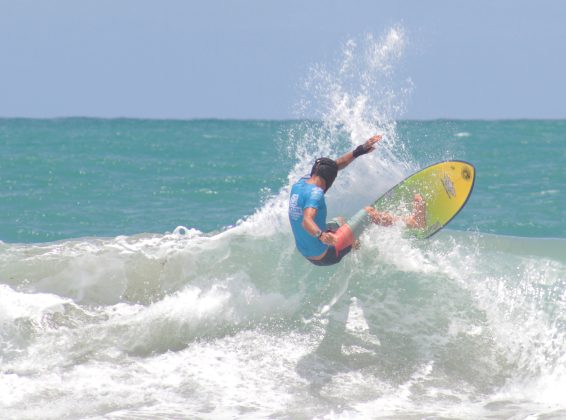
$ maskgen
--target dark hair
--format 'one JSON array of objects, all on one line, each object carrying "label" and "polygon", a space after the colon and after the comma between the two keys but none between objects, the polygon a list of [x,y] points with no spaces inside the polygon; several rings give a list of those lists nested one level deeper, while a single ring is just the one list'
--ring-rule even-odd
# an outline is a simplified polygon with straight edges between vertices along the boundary
[{"label": "dark hair", "polygon": [[323,157],[317,159],[314,164],[311,171],[311,176],[317,175],[324,179],[326,183],[326,187],[325,192],[331,187],[334,181],[337,176],[338,171],[338,167],[337,162],[329,158]]}]

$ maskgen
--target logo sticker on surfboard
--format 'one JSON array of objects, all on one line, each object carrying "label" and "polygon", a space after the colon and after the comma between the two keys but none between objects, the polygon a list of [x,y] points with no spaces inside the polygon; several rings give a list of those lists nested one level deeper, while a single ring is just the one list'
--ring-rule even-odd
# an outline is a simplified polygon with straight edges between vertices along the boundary
[{"label": "logo sticker on surfboard", "polygon": [[447,193],[449,198],[452,198],[456,196],[456,192],[452,181],[448,175],[449,174],[444,174],[444,176],[442,179],[442,183],[446,192]]}]

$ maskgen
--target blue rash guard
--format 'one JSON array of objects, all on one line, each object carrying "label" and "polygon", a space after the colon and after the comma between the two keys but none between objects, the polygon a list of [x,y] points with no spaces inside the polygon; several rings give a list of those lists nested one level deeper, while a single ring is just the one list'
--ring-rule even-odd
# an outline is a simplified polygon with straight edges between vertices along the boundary
[{"label": "blue rash guard", "polygon": [[324,244],[317,238],[310,235],[302,226],[304,209],[309,208],[317,209],[317,213],[314,220],[319,229],[324,232],[326,228],[327,209],[324,197],[324,191],[316,185],[307,183],[308,177],[303,177],[298,182],[293,185],[290,195],[289,210],[289,217],[297,248],[304,257],[313,257],[321,255],[327,250],[328,246]]}]

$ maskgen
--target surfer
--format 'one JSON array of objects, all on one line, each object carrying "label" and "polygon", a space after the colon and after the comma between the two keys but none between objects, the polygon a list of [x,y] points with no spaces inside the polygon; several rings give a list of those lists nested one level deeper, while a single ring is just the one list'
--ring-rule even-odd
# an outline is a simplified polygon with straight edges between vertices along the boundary
[{"label": "surfer", "polygon": [[[375,149],[375,144],[381,140],[381,134],[372,137],[352,151],[347,153],[335,160],[325,157],[316,160],[309,176],[305,176],[292,186],[289,204],[289,217],[297,248],[302,255],[315,265],[323,266],[336,264],[353,249],[351,245],[337,252],[335,246],[338,239],[334,233],[346,220],[342,217],[332,219],[330,223],[326,224],[327,210],[324,195],[332,185],[337,176],[338,172],[346,167],[358,157],[371,152]],[[372,207],[365,208],[373,223],[385,226],[390,226],[401,220],[409,227],[421,227],[425,222],[425,204],[420,195],[416,194],[414,199],[412,215],[402,218],[383,212],[379,212]]]}]

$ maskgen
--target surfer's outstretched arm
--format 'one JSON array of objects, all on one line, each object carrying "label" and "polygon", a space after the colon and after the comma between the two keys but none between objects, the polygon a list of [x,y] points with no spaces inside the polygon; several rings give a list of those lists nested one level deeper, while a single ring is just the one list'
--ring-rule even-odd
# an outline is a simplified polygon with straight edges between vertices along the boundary
[{"label": "surfer's outstretched arm", "polygon": [[364,144],[359,146],[353,151],[345,154],[336,160],[337,165],[339,170],[343,169],[347,166],[356,158],[361,155],[372,152],[375,148],[374,144],[382,139],[382,135],[376,135],[367,140]]}]

